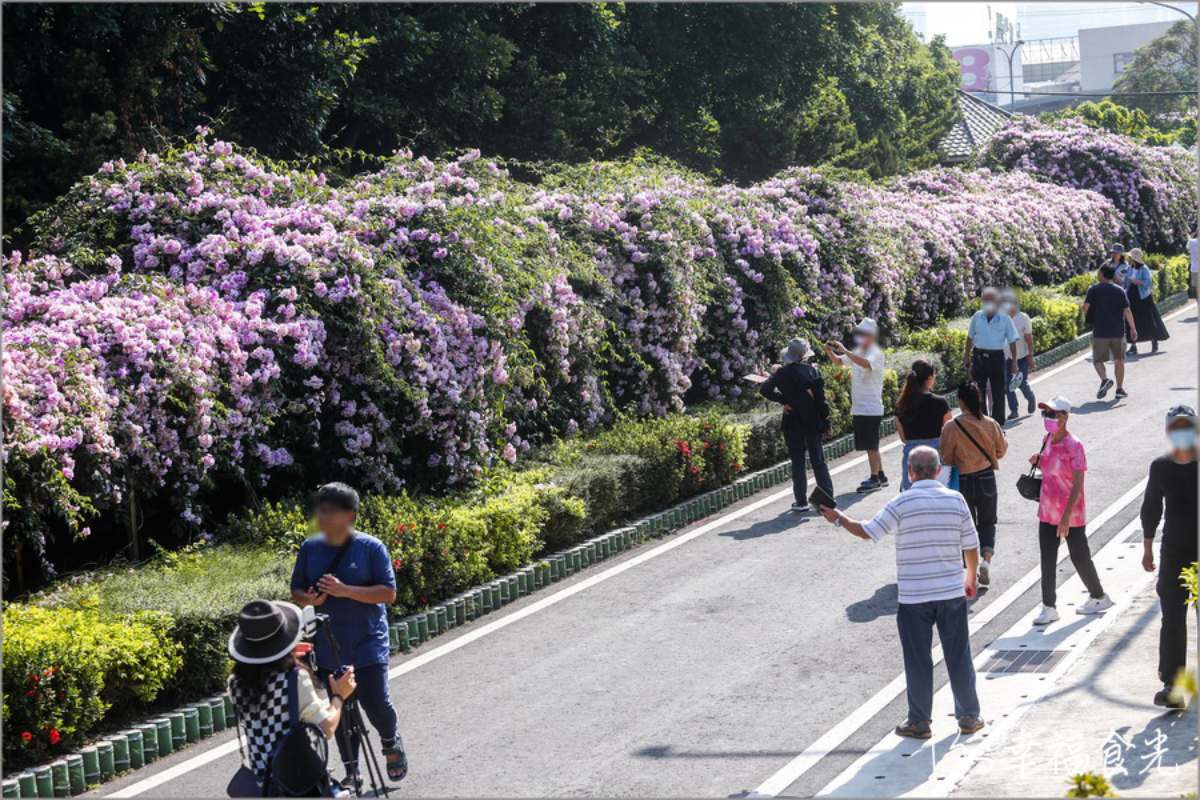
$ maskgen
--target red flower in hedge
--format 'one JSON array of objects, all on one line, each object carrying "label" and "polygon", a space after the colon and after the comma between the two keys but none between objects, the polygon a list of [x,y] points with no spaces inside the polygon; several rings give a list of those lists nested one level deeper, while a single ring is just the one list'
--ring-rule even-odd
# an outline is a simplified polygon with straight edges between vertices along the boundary
[{"label": "red flower in hedge", "polygon": [[50,729],[48,737],[51,745],[56,745],[60,742],[62,737],[57,729],[53,728]]},{"label": "red flower in hedge", "polygon": [[33,738],[33,734],[29,731],[22,731],[20,735],[21,740],[26,743],[30,742]]},{"label": "red flower in hedge", "polygon": [[695,465],[691,465],[689,468],[689,472],[693,475],[694,475],[698,474],[699,470]]},{"label": "red flower in hedge", "polygon": [[394,530],[398,533],[403,534],[406,529],[406,525],[403,523],[397,523]]},{"label": "red flower in hedge", "polygon": [[36,696],[38,690],[34,689],[30,689],[25,693],[27,697],[31,697]]},{"label": "red flower in hedge", "polygon": [[402,566],[402,560],[397,558],[393,561],[393,565],[395,569],[400,569]]},{"label": "red flower in hedge", "polygon": [[437,527],[438,527],[439,530],[442,530],[446,528],[446,527],[445,523],[438,523]]}]

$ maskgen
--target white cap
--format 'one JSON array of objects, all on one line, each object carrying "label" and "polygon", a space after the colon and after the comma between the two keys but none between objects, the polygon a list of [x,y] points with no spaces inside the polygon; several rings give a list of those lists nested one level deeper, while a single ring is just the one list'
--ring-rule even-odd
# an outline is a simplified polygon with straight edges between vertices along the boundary
[{"label": "white cap", "polygon": [[1047,401],[1044,401],[1038,404],[1038,407],[1042,409],[1069,413],[1072,407],[1071,401],[1063,396],[1057,395]]},{"label": "white cap", "polygon": [[855,328],[854,331],[860,333],[869,334],[873,336],[877,335],[878,329],[876,321],[868,317],[864,317]]}]

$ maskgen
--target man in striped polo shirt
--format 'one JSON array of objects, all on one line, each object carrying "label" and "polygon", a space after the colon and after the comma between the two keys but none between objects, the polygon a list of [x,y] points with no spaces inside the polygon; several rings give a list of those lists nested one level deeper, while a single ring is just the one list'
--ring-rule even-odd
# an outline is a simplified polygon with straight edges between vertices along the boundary
[{"label": "man in striped polo shirt", "polygon": [[969,735],[983,728],[970,647],[966,598],[975,596],[979,541],[971,514],[961,494],[945,487],[937,479],[941,466],[937,450],[924,446],[913,449],[909,457],[911,489],[892,498],[872,520],[863,523],[852,519],[836,509],[821,508],[824,517],[859,538],[877,541],[891,533],[895,538],[899,603],[897,617],[906,675],[908,710],[907,720],[895,729],[897,735],[923,739],[931,738],[933,688],[932,629],[937,628],[949,674],[960,733]]}]

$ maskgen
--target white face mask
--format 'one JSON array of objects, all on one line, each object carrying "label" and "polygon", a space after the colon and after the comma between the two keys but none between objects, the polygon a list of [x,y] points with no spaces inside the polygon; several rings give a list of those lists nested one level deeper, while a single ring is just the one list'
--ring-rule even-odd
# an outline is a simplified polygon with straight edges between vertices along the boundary
[{"label": "white face mask", "polygon": [[991,301],[984,301],[981,307],[983,312],[988,315],[992,315],[996,312],[997,308],[995,303]]},{"label": "white face mask", "polygon": [[1001,310],[1010,315],[1016,312],[1017,307],[1014,303],[1010,302],[1006,302],[1001,305]]}]

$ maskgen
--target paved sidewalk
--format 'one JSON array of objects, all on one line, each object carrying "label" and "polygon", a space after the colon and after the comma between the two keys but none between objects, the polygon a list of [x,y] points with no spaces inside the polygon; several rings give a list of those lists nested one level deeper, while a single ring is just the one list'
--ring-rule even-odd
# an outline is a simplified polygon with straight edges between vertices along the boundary
[{"label": "paved sidewalk", "polygon": [[[1156,670],[1159,605],[1152,583],[1141,592],[1058,681],[1054,688],[1023,717],[1013,734],[989,752],[958,785],[951,795],[969,797],[1060,797],[1065,795],[1069,776],[1086,770],[1106,774],[1120,796],[1178,797],[1197,791],[1197,712],[1195,702],[1185,713],[1166,713],[1151,703],[1157,687]],[[1196,624],[1193,616],[1189,644],[1193,654],[1196,648]]]}]

